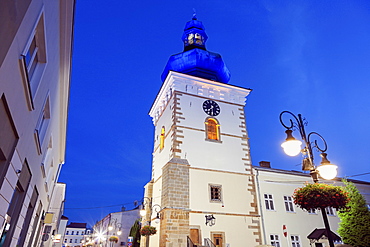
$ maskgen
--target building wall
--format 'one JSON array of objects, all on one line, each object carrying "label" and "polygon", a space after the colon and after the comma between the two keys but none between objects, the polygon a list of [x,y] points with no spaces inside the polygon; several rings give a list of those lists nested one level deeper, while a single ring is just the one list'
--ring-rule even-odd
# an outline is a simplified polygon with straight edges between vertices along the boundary
[{"label": "building wall", "polygon": [[[5,243],[11,246],[27,246],[29,242],[35,243],[41,241],[44,225],[42,220],[51,206],[52,195],[58,178],[61,167],[64,162],[67,112],[69,93],[69,78],[71,59],[74,6],[74,0],[60,1],[54,1],[33,0],[20,3],[12,1],[2,1],[0,31],[6,38],[0,52],[0,96],[3,106],[5,118],[0,119],[0,134],[0,159],[2,170],[0,174],[0,235],[4,238],[7,231]],[[21,55],[26,55],[35,39],[38,47],[38,62],[34,73],[28,73]],[[9,35],[5,35],[8,27]],[[7,144],[10,139],[12,146]]]},{"label": "building wall", "polygon": [[65,238],[66,229],[68,221],[68,218],[64,217],[62,217],[59,223],[58,231],[57,234],[56,238],[61,240],[59,241],[54,242],[54,246],[52,247],[60,247],[64,244]]},{"label": "building wall", "polygon": [[[137,219],[141,218],[140,217],[139,209],[133,209],[135,210],[130,210],[119,212],[110,213],[101,220],[94,225],[93,229],[95,236],[94,242],[94,246],[100,246],[99,244],[110,246],[109,237],[112,236],[117,236],[119,239],[115,246],[127,246],[127,242],[131,228]],[[109,230],[108,227],[110,225],[114,228],[111,230]],[[121,234],[118,234],[119,229],[121,232]]]},{"label": "building wall", "polygon": [[[267,168],[255,167],[255,175],[259,201],[259,206],[261,210],[263,241],[264,244],[271,244],[270,235],[277,235],[279,239],[281,247],[292,246],[291,239],[291,235],[299,236],[300,242],[302,247],[311,247],[310,243],[307,237],[311,232],[317,228],[325,228],[322,217],[321,210],[314,213],[309,213],[293,205],[294,212],[287,212],[285,205],[284,196],[292,196],[295,189],[304,186],[307,182],[312,183],[311,175],[298,172],[287,171]],[[331,231],[337,233],[340,220],[335,209],[333,209],[334,215],[327,214]],[[363,195],[369,199],[370,183],[355,183],[355,184]],[[265,194],[272,195],[274,209],[268,209],[266,205],[264,196]],[[319,182],[337,185],[343,185],[339,180],[329,181],[321,180]],[[283,225],[285,225],[288,233],[286,238],[283,234]],[[326,243],[325,239],[320,242]]]},{"label": "building wall", "polygon": [[84,240],[84,236],[86,232],[86,228],[77,228],[67,227],[62,247],[80,247],[82,243],[82,240]]},{"label": "building wall", "polygon": [[[219,232],[224,234],[225,244],[230,244],[230,246],[244,246],[247,242],[249,246],[254,246],[260,244],[257,240],[259,236],[259,224],[260,218],[256,206],[256,197],[247,189],[250,188],[250,180],[254,180],[250,175],[243,173],[238,173],[213,170],[209,170],[194,168],[190,170],[190,227],[199,229],[200,235],[200,239],[208,238],[212,239],[212,232]],[[221,202],[212,202],[210,196],[210,185],[221,185]],[[211,214],[215,217],[215,224],[212,226],[206,224],[205,216]]]}]

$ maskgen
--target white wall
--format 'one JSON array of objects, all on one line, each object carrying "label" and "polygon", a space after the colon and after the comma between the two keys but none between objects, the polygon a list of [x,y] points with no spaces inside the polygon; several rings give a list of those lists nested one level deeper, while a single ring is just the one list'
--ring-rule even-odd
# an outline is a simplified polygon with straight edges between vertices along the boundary
[{"label": "white wall", "polygon": [[[270,234],[278,234],[281,241],[281,247],[291,246],[290,235],[299,235],[300,237],[302,247],[310,247],[309,241],[307,237],[311,232],[317,228],[325,228],[324,225],[321,212],[319,211],[314,214],[311,214],[294,205],[294,212],[286,212],[283,196],[292,196],[295,189],[304,186],[306,182],[312,183],[311,175],[298,172],[281,171],[272,169],[267,169],[256,167],[255,171],[257,183],[257,188],[263,222],[263,231],[265,244],[269,244],[269,238]],[[340,220],[334,208],[334,215],[328,215],[328,218],[331,230],[336,233]],[[274,210],[267,210],[264,201],[264,194],[272,194],[275,208]],[[283,235],[283,225],[286,225],[288,233],[288,240]],[[330,181],[323,181],[326,183],[334,183]],[[341,183],[333,182],[337,185],[341,185]],[[368,185],[368,192],[370,187]]]},{"label": "white wall", "polygon": [[[64,163],[67,111],[69,92],[69,81],[74,9],[74,0],[52,1],[32,0],[0,69],[0,97],[4,93],[19,139],[3,184],[0,189],[0,229],[3,227],[10,202],[18,179],[21,174],[15,171],[22,169],[22,164],[27,160],[32,176],[19,217],[11,246],[16,245],[20,234],[22,230],[28,207],[32,194],[36,188],[39,194],[32,217],[31,222],[27,224],[28,232],[25,244],[29,241],[39,241],[41,235],[32,232],[40,222],[34,222],[37,209],[42,205],[40,215],[47,212],[52,208],[61,206],[50,202],[59,173],[60,165]],[[20,58],[25,51],[35,32],[37,25],[43,16],[44,21],[46,61],[37,78],[39,85],[31,101],[28,96],[25,78],[22,68]],[[46,100],[49,96],[50,106],[50,120],[44,137],[41,141],[41,148],[39,149],[35,136],[35,130],[39,124]],[[41,165],[44,161],[45,174],[43,174]],[[35,107],[30,107],[32,102]],[[34,239],[38,235],[39,239]]]}]

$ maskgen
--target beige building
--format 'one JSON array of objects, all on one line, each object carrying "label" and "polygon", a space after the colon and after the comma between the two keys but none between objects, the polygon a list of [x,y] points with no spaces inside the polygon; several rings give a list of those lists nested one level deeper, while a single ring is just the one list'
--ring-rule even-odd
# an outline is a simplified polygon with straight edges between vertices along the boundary
[{"label": "beige building", "polygon": [[[140,215],[138,207],[136,209],[118,212],[111,213],[106,216],[98,222],[93,226],[93,237],[91,242],[92,246],[109,246],[113,247],[120,246],[128,246],[128,239],[131,228],[134,224],[136,220],[140,219]],[[115,240],[110,238],[112,237],[117,239]]]},{"label": "beige building", "polygon": [[[313,211],[307,212],[294,205],[292,197],[293,193],[296,188],[303,187],[307,182],[312,183],[312,179],[310,174],[297,171],[290,171],[271,168],[270,162],[260,162],[260,166],[254,167],[255,178],[259,204],[262,220],[262,243],[268,245],[280,247],[322,247],[329,246],[327,238],[319,233],[325,229],[321,212],[319,211]],[[326,212],[328,216],[329,224],[332,232],[338,235],[337,231],[340,220],[334,208],[327,208]],[[366,199],[370,205],[370,183],[356,180],[348,180],[354,183],[360,192]],[[338,185],[342,186],[343,184],[339,178],[334,180],[320,180],[319,183],[324,183]],[[311,239],[307,238],[311,233]],[[340,243],[340,241],[335,242]]]},{"label": "beige building", "polygon": [[10,0],[0,1],[0,35],[1,39],[0,54],[0,246],[51,246],[53,242],[53,234],[57,233],[58,226],[62,211],[65,194],[65,184],[56,183],[65,157],[67,114],[69,94],[73,30],[74,0],[57,0],[53,1],[37,0],[14,1]]},{"label": "beige building", "polygon": [[[261,242],[260,222],[250,157],[244,110],[246,98],[251,90],[228,84],[230,74],[220,55],[206,50],[205,45],[207,38],[202,23],[195,17],[185,25],[183,38],[184,52],[171,56],[162,75],[163,84],[153,104],[149,114],[152,118],[155,129],[152,171],[152,179],[146,186],[144,204],[147,214],[142,223],[156,227],[158,233],[149,238],[149,247],[161,246],[182,247],[195,245],[224,247],[255,246]],[[142,246],[145,246],[147,240],[142,238]],[[158,216],[160,220],[153,220]]]}]

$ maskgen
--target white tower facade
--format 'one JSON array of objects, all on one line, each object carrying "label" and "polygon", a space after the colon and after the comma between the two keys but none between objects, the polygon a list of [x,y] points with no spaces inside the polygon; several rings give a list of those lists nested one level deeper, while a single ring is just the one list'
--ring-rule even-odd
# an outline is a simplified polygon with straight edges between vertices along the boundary
[{"label": "white tower facade", "polygon": [[[244,109],[246,98],[251,90],[227,84],[230,76],[219,54],[208,52],[205,48],[206,37],[202,23],[194,19],[186,24],[183,38],[185,46],[184,52],[171,57],[162,76],[164,82],[149,113],[155,126],[155,134],[152,169],[152,180],[147,184],[145,193],[147,214],[145,221],[156,227],[158,232],[150,238],[150,246],[189,246],[193,245],[204,246],[211,242],[216,246],[255,246],[260,244],[261,238],[260,224],[254,180],[252,172]],[[160,215],[160,220],[151,220]]]}]

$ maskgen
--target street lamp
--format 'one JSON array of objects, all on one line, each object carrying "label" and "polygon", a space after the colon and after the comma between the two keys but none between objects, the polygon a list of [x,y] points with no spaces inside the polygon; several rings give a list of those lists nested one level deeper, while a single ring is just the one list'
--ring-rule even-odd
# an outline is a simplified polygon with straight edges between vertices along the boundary
[{"label": "street lamp", "polygon": [[[118,222],[117,223],[117,218],[115,218],[112,220],[110,216],[109,221],[107,235],[107,239],[111,242],[110,245],[113,246],[114,244],[112,240],[110,240],[109,233],[111,230],[112,232],[113,230],[111,238],[112,237],[114,236],[118,238],[117,241],[120,238],[114,235],[118,235],[118,236],[122,234],[122,229],[121,231],[122,225],[122,224]],[[116,231],[113,231],[114,230]]]},{"label": "street lamp", "polygon": [[[157,225],[160,221],[160,213],[162,209],[160,205],[158,204],[152,205],[152,198],[144,197],[143,199],[142,208],[140,211],[140,215],[143,217],[149,215],[149,220],[148,218],[147,223],[150,227],[152,220],[153,209],[156,213],[156,217],[154,220],[154,221]],[[149,236],[146,236],[146,247],[150,246],[149,245]]]},{"label": "street lamp", "polygon": [[[310,174],[314,182],[317,183],[319,179],[318,177],[319,175],[323,178],[329,180],[335,178],[337,174],[337,166],[330,163],[330,162],[327,158],[327,154],[325,153],[327,149],[327,145],[325,139],[319,134],[315,132],[310,132],[307,136],[305,130],[305,125],[307,125],[306,119],[302,118],[301,113],[297,116],[292,113],[288,111],[283,111],[280,115],[280,121],[282,125],[286,128],[286,132],[287,136],[286,141],[281,145],[287,155],[291,156],[295,156],[302,152],[304,158],[302,164],[302,171],[310,171]],[[334,247],[333,239],[332,238],[329,224],[325,208],[321,208],[322,215],[330,247]],[[313,148],[322,153],[320,155],[322,159],[320,166],[315,166],[314,161]],[[292,134],[293,130],[298,130],[305,146],[301,149],[302,142],[294,138]],[[283,115],[290,115],[289,122],[287,126],[283,120]],[[316,137],[313,142],[311,140],[314,136],[319,138],[323,144],[322,148],[318,144],[318,140]]]}]

